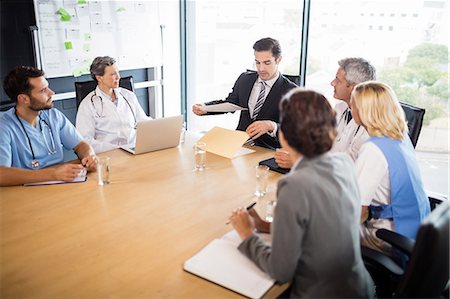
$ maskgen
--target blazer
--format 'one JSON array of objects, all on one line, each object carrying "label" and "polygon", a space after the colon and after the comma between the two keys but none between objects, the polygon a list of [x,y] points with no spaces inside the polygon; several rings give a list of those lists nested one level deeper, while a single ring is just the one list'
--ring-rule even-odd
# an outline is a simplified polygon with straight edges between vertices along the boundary
[{"label": "blazer", "polygon": [[[285,77],[281,73],[279,77],[272,87],[262,107],[255,120],[270,120],[279,123],[279,104],[282,98],[288,91],[298,86]],[[215,104],[226,101],[243,107],[248,108],[248,103],[251,92],[258,77],[258,73],[254,71],[246,71],[239,76],[227,98],[224,100],[208,102],[206,105],[211,104]],[[277,137],[272,137],[267,134],[265,134],[255,140],[256,145],[274,149],[274,148],[281,148]],[[249,109],[240,112],[241,113],[238,125],[236,129],[244,132],[253,121],[250,117]],[[207,113],[210,114],[218,114],[216,113]]]},{"label": "blazer", "polygon": [[292,281],[290,297],[297,298],[369,298],[373,297],[373,283],[364,266],[360,251],[359,225],[361,209],[358,186],[351,159],[346,154],[340,153],[333,154],[327,153],[314,158],[304,157],[293,170],[279,181],[277,191],[277,200],[272,227],[272,246],[268,245],[254,233],[239,245],[238,249],[271,277],[282,283]]}]

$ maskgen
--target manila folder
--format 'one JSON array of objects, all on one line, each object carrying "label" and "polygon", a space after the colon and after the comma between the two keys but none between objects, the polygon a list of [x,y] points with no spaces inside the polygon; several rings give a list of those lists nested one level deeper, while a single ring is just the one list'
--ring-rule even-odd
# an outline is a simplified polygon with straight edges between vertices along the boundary
[{"label": "manila folder", "polygon": [[224,157],[231,159],[236,155],[241,148],[243,144],[247,141],[249,137],[247,133],[242,131],[235,130],[231,130],[219,127],[214,127],[204,135],[199,141],[206,143],[205,151]]},{"label": "manila folder", "polygon": [[198,253],[184,263],[184,270],[213,282],[243,295],[247,297],[256,299],[262,297],[273,285],[275,281],[267,274],[261,270],[248,258],[238,251],[236,244],[224,238],[216,239],[211,242]]}]

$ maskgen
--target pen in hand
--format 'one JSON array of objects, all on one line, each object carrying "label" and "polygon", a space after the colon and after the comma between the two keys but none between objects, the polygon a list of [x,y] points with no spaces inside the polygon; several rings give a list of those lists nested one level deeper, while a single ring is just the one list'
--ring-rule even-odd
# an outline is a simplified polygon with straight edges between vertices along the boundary
[{"label": "pen in hand", "polygon": [[[253,202],[253,203],[246,207],[246,209],[247,211],[253,208],[256,204],[256,202]],[[230,224],[230,220],[227,220],[225,224],[227,225]]]}]

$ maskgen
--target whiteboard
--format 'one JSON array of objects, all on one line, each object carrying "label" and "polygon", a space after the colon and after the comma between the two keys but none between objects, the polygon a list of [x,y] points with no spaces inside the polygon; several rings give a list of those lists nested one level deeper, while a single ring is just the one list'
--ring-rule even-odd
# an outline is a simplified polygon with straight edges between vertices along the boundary
[{"label": "whiteboard", "polygon": [[51,78],[67,76],[80,76],[84,74],[89,74],[89,67],[94,58],[98,56],[110,56],[116,58],[119,70],[138,69],[160,66],[162,61],[159,13],[159,1],[116,1],[112,0],[104,1],[70,0],[34,0],[36,19],[38,30],[41,65],[47,77]]}]

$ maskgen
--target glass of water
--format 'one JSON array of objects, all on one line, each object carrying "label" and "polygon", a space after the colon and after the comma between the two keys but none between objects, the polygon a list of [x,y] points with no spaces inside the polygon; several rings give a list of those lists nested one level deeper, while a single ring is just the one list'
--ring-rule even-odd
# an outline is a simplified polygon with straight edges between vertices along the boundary
[{"label": "glass of water", "polygon": [[256,167],[256,186],[255,195],[258,197],[260,197],[265,196],[268,190],[268,185],[269,167],[264,165],[259,165],[257,166]]},{"label": "glass of water", "polygon": [[197,142],[194,146],[195,167],[195,170],[198,171],[203,171],[205,170],[206,158],[206,152],[205,147],[206,149],[206,143],[202,142]]}]

